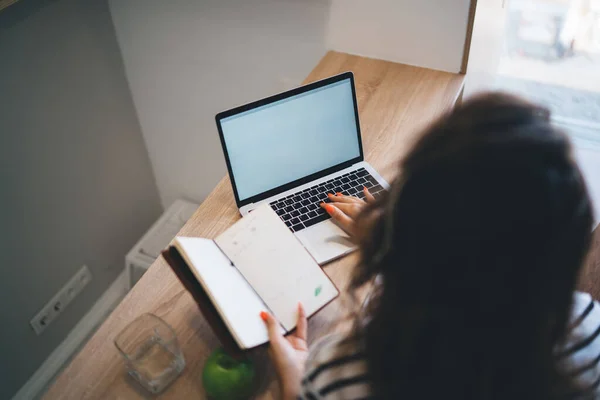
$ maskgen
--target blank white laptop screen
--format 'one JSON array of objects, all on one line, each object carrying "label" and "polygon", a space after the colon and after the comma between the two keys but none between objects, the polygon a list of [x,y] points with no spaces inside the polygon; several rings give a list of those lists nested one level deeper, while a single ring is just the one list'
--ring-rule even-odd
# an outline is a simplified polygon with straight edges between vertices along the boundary
[{"label": "blank white laptop screen", "polygon": [[320,88],[241,113],[221,120],[221,127],[240,201],[360,156],[359,144],[350,78]]}]

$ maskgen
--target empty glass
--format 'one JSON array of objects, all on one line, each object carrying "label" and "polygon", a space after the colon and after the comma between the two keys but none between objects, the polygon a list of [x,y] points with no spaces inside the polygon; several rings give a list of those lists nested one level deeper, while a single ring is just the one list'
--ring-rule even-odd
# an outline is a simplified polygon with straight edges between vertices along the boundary
[{"label": "empty glass", "polygon": [[172,328],[160,318],[155,315],[147,313],[142,315],[129,324],[117,336],[114,342],[116,347],[124,358],[128,374],[138,381],[141,385],[152,393],[160,393],[180,374],[186,364],[175,334]]}]

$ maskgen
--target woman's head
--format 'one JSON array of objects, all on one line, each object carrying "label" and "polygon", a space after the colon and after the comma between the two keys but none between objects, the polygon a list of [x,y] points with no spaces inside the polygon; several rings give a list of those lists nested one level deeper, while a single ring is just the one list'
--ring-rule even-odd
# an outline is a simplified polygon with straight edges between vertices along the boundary
[{"label": "woman's head", "polygon": [[[374,384],[382,389],[393,375],[389,373],[390,365],[414,377],[406,386],[423,385],[418,377],[446,376],[464,396],[471,393],[479,398],[502,378],[506,380],[506,394],[518,393],[511,385],[520,383],[515,374],[523,368],[530,371],[526,377],[534,394],[551,387],[547,379],[560,380],[560,372],[552,365],[550,350],[564,337],[572,294],[591,237],[592,210],[580,172],[573,160],[568,138],[551,124],[548,111],[508,95],[488,94],[464,103],[429,127],[400,164],[400,173],[387,194],[365,212],[362,221],[370,221],[367,235],[361,241],[362,260],[351,284],[357,288],[376,276],[381,276],[381,285],[374,295],[370,309],[370,322],[364,330],[371,364],[378,363]],[[430,386],[421,390],[436,392],[436,387]]]}]

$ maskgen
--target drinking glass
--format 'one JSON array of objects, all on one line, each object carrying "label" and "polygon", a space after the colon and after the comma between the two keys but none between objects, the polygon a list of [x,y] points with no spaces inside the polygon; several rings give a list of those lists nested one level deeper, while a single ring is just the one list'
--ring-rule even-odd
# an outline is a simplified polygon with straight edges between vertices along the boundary
[{"label": "drinking glass", "polygon": [[153,314],[147,313],[138,317],[121,331],[114,340],[115,345],[123,357],[128,374],[136,380],[145,388],[152,393],[160,393],[181,373],[185,366],[185,361],[176,336],[172,328],[160,318]]}]

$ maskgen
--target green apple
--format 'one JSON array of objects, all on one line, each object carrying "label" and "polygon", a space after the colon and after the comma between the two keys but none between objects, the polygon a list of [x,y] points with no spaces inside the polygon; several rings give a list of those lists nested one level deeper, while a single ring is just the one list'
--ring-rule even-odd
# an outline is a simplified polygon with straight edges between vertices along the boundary
[{"label": "green apple", "polygon": [[246,399],[251,396],[254,386],[255,371],[252,363],[249,359],[241,360],[237,360],[228,355],[223,349],[217,349],[210,355],[205,364],[202,377],[204,389],[209,396],[217,400],[231,400]]}]

